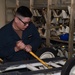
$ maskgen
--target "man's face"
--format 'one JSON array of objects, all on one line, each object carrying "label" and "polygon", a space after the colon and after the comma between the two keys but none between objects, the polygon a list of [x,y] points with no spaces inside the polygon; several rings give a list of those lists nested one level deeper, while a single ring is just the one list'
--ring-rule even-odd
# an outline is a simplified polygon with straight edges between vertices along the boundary
[{"label": "man's face", "polygon": [[28,27],[31,20],[31,18],[30,17],[26,17],[21,19],[22,18],[17,17],[18,21],[17,23],[17,27],[21,30],[24,30]]}]

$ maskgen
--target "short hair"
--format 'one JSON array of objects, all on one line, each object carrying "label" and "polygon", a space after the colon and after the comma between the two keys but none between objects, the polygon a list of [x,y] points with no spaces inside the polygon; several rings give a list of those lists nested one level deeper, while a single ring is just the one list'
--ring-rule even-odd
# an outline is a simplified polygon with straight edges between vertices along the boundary
[{"label": "short hair", "polygon": [[23,17],[30,17],[31,19],[32,15],[32,14],[29,8],[25,6],[20,6],[16,11],[16,15],[19,15]]}]

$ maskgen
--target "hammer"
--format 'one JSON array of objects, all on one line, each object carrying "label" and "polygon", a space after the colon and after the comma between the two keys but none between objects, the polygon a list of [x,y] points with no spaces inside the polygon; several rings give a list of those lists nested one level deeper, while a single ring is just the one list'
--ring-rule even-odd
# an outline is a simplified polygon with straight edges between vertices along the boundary
[{"label": "hammer", "polygon": [[49,69],[53,68],[47,64],[47,63],[42,60],[35,54],[31,51],[29,53],[39,61],[45,66]]},{"label": "hammer", "polygon": [[[47,64],[47,63],[42,60],[36,55],[31,51],[29,53],[39,61],[45,66],[49,69],[52,68],[52,67]],[[19,42],[24,45],[22,42],[23,41],[18,41],[17,43],[19,48],[19,43],[18,45]]]}]

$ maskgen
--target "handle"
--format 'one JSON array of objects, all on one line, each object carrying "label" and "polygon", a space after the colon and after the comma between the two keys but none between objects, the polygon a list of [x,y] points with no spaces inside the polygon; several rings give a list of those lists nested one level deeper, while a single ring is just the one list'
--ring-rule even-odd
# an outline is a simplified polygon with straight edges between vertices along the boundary
[{"label": "handle", "polygon": [[45,66],[49,69],[53,68],[47,64],[47,63],[42,60],[36,55],[31,51],[29,53],[33,56]]}]

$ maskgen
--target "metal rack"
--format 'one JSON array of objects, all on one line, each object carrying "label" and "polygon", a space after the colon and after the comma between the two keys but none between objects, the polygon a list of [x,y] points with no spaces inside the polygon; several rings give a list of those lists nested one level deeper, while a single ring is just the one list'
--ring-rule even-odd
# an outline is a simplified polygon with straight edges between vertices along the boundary
[{"label": "metal rack", "polygon": [[[71,58],[74,53],[73,51],[73,44],[74,44],[74,41],[73,41],[73,33],[74,33],[74,13],[75,11],[74,11],[74,7],[75,7],[75,1],[74,0],[71,0],[71,3],[69,4],[71,6],[71,10],[70,10],[71,12],[70,12],[70,24],[69,24],[70,31],[69,31],[69,41],[68,41],[68,54],[69,54],[69,57],[68,58]],[[57,7],[58,10],[60,8],[60,9],[63,9],[65,7],[66,8],[68,5],[67,6],[66,5],[60,5],[60,7],[58,5],[55,5],[55,7],[52,7],[52,9]],[[47,38],[48,42],[50,38],[49,39]],[[61,39],[60,42],[62,42]],[[54,6],[54,5],[53,5]],[[65,43],[65,42],[64,43]]]},{"label": "metal rack", "polygon": [[[46,31],[47,29],[46,34],[46,38],[45,36],[46,40],[46,44],[49,48],[50,44],[50,39],[51,39],[50,35],[50,31],[51,19],[51,10],[54,9],[67,9],[69,4],[71,7],[71,11],[70,14],[71,12],[70,16],[70,20],[69,29],[70,27],[69,36],[69,41],[67,41],[68,45],[68,50],[69,58],[71,58],[73,53],[73,47],[74,41],[73,40],[74,26],[74,11],[75,1],[73,0],[69,1],[71,0],[66,1],[68,0],[58,0],[60,1],[56,0],[47,0],[45,3],[45,0],[41,0],[40,2],[40,0],[38,1],[30,0],[30,8],[33,13],[34,7],[35,9],[38,8],[44,8],[42,7],[47,8],[47,22],[46,27],[47,27]],[[63,40],[60,40],[58,41],[62,43],[62,41]],[[64,41],[63,41],[64,44],[66,42]],[[41,4],[38,4],[39,3]],[[57,40],[57,39],[56,38],[56,40]]]},{"label": "metal rack", "polygon": [[[73,53],[73,40],[74,26],[74,13],[75,1],[73,0],[71,0],[71,3],[70,0],[66,1],[68,0],[58,0],[60,1],[56,0],[35,0],[37,1],[33,0],[29,0],[27,1],[28,5],[27,3],[28,7],[30,7],[30,9],[32,12],[33,13],[34,8],[41,8],[46,7],[47,9],[47,22],[46,27],[47,27],[46,31],[47,29],[46,34],[46,38],[45,36],[46,40],[46,45],[49,46],[50,46],[50,39],[51,39],[50,35],[50,31],[51,19],[51,10],[54,9],[66,9],[69,4],[71,7],[70,21],[69,28],[70,28],[69,35],[68,48],[69,58],[71,58]],[[22,5],[22,2],[18,3],[17,4],[17,0],[15,0],[15,4],[14,8],[10,8],[12,12],[13,12],[13,11],[17,6]],[[58,41],[61,42],[61,41],[62,40]],[[64,40],[63,42],[65,43]],[[19,1],[20,0],[18,0],[18,1]],[[24,1],[23,0],[23,2],[24,2]],[[26,3],[25,2],[25,4],[26,4]],[[6,7],[6,9],[7,9],[7,8]],[[7,17],[6,16],[6,18],[7,18]],[[32,19],[33,21],[33,18]],[[7,19],[6,20],[7,22]]]},{"label": "metal rack", "polygon": [[9,0],[5,0],[5,21],[6,23],[10,22],[13,18],[16,10],[19,6],[24,5],[28,7],[30,7],[30,1],[32,0],[12,0],[14,1]]}]

